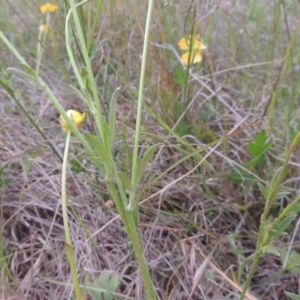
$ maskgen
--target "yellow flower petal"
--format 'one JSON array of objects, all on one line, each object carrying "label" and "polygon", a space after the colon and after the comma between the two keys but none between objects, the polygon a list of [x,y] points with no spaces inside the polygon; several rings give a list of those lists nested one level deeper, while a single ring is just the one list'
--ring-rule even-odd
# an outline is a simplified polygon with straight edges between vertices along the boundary
[{"label": "yellow flower petal", "polygon": [[187,43],[187,39],[185,38],[181,38],[179,42],[178,43],[179,48],[182,50],[189,50],[189,45]]},{"label": "yellow flower petal", "polygon": [[47,11],[48,12],[54,13],[58,8],[58,6],[54,4],[47,3],[43,5],[40,8],[41,11],[44,15]]},{"label": "yellow flower petal", "polygon": [[[192,51],[190,57],[190,62],[194,63],[192,64],[198,63],[202,61],[202,58],[201,51]],[[188,65],[189,57],[190,52],[187,52],[185,53],[181,56],[181,58],[183,64]]]},{"label": "yellow flower petal", "polygon": [[[192,36],[190,34],[188,38],[182,38],[178,43],[179,48],[182,50],[188,50],[188,52],[184,53],[181,58],[183,64],[188,65],[189,61],[188,61],[190,56],[190,62],[195,63],[201,62],[202,58],[202,50],[203,50],[207,48],[201,41],[200,35],[199,34]],[[192,53],[189,55],[190,51]]]},{"label": "yellow flower petal", "polygon": [[188,52],[184,53],[181,57],[181,60],[183,64],[188,65],[189,53],[190,52]]},{"label": "yellow flower petal", "polygon": [[207,47],[201,42],[200,35],[198,34],[192,37],[190,34],[188,38],[182,38],[178,43],[179,48],[182,50],[189,50],[190,48],[190,43],[192,43],[192,50],[199,50],[204,49]]},{"label": "yellow flower petal", "polygon": [[[78,129],[80,129],[81,128],[85,118],[85,113],[81,114],[78,112],[74,110],[68,110],[67,113],[66,113],[73,122]],[[62,127],[65,132],[68,132],[70,129],[68,124],[61,114],[59,120]]]},{"label": "yellow flower petal", "polygon": [[192,58],[192,63],[198,63],[202,61],[202,56],[201,51],[194,51],[192,52],[192,56],[193,60]]}]

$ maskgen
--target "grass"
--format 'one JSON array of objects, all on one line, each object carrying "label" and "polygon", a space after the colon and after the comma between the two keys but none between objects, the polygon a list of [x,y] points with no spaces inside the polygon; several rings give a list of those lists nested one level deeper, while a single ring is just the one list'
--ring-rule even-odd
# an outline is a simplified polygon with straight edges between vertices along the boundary
[{"label": "grass", "polygon": [[[1,39],[1,105],[0,156],[1,220],[0,251],[1,281],[0,296],[5,299],[75,299],[74,287],[66,249],[61,202],[61,169],[66,136],[59,127],[58,114],[73,108],[88,115],[81,131],[74,129],[69,150],[66,184],[69,229],[82,299],[149,299],[154,298],[143,282],[147,272],[141,265],[148,268],[157,299],[241,299],[244,288],[245,299],[295,299],[291,294],[299,295],[299,224],[298,185],[299,179],[298,136],[299,130],[297,97],[299,82],[297,74],[299,58],[299,3],[295,1],[257,1],[204,3],[180,1],[154,2],[149,31],[149,44],[144,85],[139,85],[148,6],[146,2],[117,0],[88,2],[78,8],[77,25],[71,17],[67,52],[65,34],[66,18],[70,5],[69,1],[57,1],[59,8],[50,18],[50,29],[41,47],[37,47],[40,23],[47,21],[38,8],[43,2],[1,1],[0,19],[2,32],[34,71],[39,69],[39,75],[49,88],[27,77],[35,77],[31,70],[22,66]],[[177,42],[190,34],[193,27],[193,32],[200,33],[206,47],[202,62],[186,68],[181,62]],[[140,135],[136,133],[138,98],[143,101]],[[27,73],[25,77],[11,67]],[[146,154],[146,160],[137,162]],[[82,37],[77,33],[83,28]]]}]

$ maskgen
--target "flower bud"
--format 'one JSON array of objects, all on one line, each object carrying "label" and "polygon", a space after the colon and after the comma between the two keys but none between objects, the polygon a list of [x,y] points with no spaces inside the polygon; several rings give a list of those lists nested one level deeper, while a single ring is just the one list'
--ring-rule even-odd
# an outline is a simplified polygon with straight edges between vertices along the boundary
[{"label": "flower bud", "polygon": [[[81,114],[78,112],[74,110],[68,110],[66,113],[73,122],[78,129],[80,129],[81,128],[85,118],[85,113]],[[63,129],[66,133],[70,130],[70,128],[68,124],[61,114],[59,120],[61,125]]]}]

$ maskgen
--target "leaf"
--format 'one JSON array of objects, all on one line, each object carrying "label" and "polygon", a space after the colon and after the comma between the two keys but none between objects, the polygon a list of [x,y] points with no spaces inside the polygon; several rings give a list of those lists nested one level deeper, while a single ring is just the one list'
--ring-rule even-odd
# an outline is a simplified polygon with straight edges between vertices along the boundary
[{"label": "leaf", "polygon": [[95,44],[93,42],[92,47],[89,54],[90,58],[93,58],[94,53],[102,46],[105,41],[106,41],[108,40],[104,39],[100,41]]},{"label": "leaf", "polygon": [[266,153],[269,149],[272,143],[273,142],[266,143],[267,137],[266,133],[264,130],[262,131],[256,135],[254,142],[250,141],[248,143],[248,150],[253,157],[253,159],[249,162],[250,166],[254,167],[258,165],[259,164],[264,164],[266,159],[265,153],[266,155]]},{"label": "leaf", "polygon": [[263,196],[267,199],[268,193],[267,189],[259,182],[257,183],[260,190]]},{"label": "leaf", "polygon": [[33,69],[28,65],[26,64],[22,64],[23,66],[26,70],[29,75],[35,80],[36,80],[37,76],[37,75]]},{"label": "leaf", "polygon": [[282,166],[278,168],[275,174],[272,179],[270,186],[269,192],[268,194],[268,198],[269,198],[271,194],[272,194],[277,182],[279,178],[279,176],[283,167],[284,166]]},{"label": "leaf", "polygon": [[262,131],[256,135],[254,142],[250,141],[248,143],[248,150],[253,157],[255,157],[259,155],[264,152],[266,145],[267,135],[266,137],[266,133],[264,130]]},{"label": "leaf", "polygon": [[111,98],[109,115],[108,126],[109,130],[108,131],[108,143],[107,148],[108,146],[108,151],[111,151],[115,133],[115,129],[116,111],[116,104],[118,93],[120,89],[120,87],[118,87],[114,92]]},{"label": "leaf", "polygon": [[120,171],[119,170],[118,175],[124,187],[129,191],[131,191],[131,182],[130,180],[124,172]]},{"label": "leaf", "polygon": [[269,245],[264,246],[263,249],[263,253],[266,254],[264,253],[269,253],[277,256],[280,257],[280,253],[277,248],[276,248],[273,246],[269,244]]},{"label": "leaf", "polygon": [[143,173],[145,170],[147,164],[150,160],[151,159],[153,154],[159,146],[159,144],[156,144],[149,148],[144,154],[143,158],[137,160],[137,171],[136,182],[133,182],[132,185],[133,188],[136,188],[138,183],[142,177]]},{"label": "leaf", "polygon": [[11,178],[6,178],[2,180],[0,180],[0,188],[4,188],[8,185],[11,180]]},{"label": "leaf", "polygon": [[208,107],[206,107],[202,112],[202,109],[199,113],[199,115],[200,119],[204,121],[205,122],[209,122],[211,118],[215,115],[215,112],[211,109]]},{"label": "leaf", "polygon": [[270,241],[274,241],[275,240],[281,236],[286,234],[285,230],[289,227],[293,220],[295,219],[296,215],[291,215],[281,221],[276,228],[273,229],[270,234]]},{"label": "leaf", "polygon": [[244,170],[241,168],[237,167],[236,169],[228,174],[227,173],[227,178],[229,178],[233,183],[240,184],[244,184],[248,187],[253,185],[254,184],[258,181],[255,177],[248,172]]},{"label": "leaf", "polygon": [[88,133],[85,133],[84,136],[85,138],[94,149],[97,153],[98,154],[98,158],[104,163],[108,163],[109,162],[109,158],[103,145],[96,137]]},{"label": "leaf", "polygon": [[276,229],[280,232],[282,232],[286,230],[290,225],[294,219],[295,219],[296,215],[292,215],[290,216],[289,216],[281,221]]},{"label": "leaf", "polygon": [[184,86],[185,84],[185,73],[184,69],[183,69],[180,67],[175,67],[174,77],[173,79],[175,83],[181,86]]},{"label": "leaf", "polygon": [[[281,252],[281,261],[283,266],[285,262],[286,263],[285,268],[285,270],[287,270],[292,273],[296,274],[300,274],[300,254],[298,253],[294,250],[290,253],[288,253],[287,249],[283,248],[280,252]],[[287,259],[287,255],[289,255],[288,257]]]},{"label": "leaf", "polygon": [[290,196],[290,192],[286,191],[281,191],[283,192],[277,192],[274,197],[274,199],[277,199],[288,196],[289,194]]},{"label": "leaf", "polygon": [[3,167],[1,168],[0,169],[0,188],[5,188],[9,183],[11,179],[12,178],[2,178],[2,177],[4,173],[4,167]]},{"label": "leaf", "polygon": [[300,300],[300,296],[299,295],[287,292],[284,293],[291,298],[293,300]]},{"label": "leaf", "polygon": [[79,160],[73,159],[69,161],[71,162],[70,163],[72,172],[75,172],[73,173],[77,174],[81,172],[85,172],[87,170],[77,161]]},{"label": "leaf", "polygon": [[299,203],[297,204],[291,208],[290,213],[289,211],[289,215],[294,215],[299,213],[300,211],[300,204]]},{"label": "leaf", "polygon": [[113,300],[116,293],[116,290],[119,284],[119,276],[120,275],[116,274],[110,278],[109,279],[110,275],[107,271],[102,271],[98,279],[93,282],[93,283],[89,282],[86,287],[91,296],[96,300]]},{"label": "leaf", "polygon": [[0,168],[0,177],[3,175],[4,171],[4,167]]}]

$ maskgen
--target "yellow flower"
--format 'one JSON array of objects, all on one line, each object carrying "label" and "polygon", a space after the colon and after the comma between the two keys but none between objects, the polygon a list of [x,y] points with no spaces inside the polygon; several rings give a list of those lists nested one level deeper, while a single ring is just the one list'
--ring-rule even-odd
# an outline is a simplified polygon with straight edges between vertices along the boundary
[{"label": "yellow flower", "polygon": [[49,25],[40,25],[39,30],[45,33],[47,33],[49,29]]},{"label": "yellow flower", "polygon": [[[78,129],[80,129],[84,121],[85,117],[85,113],[81,114],[78,112],[74,110],[68,110],[67,113],[66,113],[73,122]],[[68,124],[61,114],[59,120],[62,127],[67,134],[70,129]]]},{"label": "yellow flower", "polygon": [[58,6],[54,4],[47,3],[43,5],[40,8],[41,11],[44,15],[47,12],[54,13],[58,8]]},{"label": "yellow flower", "polygon": [[[193,63],[197,63],[201,62],[202,58],[202,51],[207,48],[206,47],[201,41],[200,39],[200,35],[199,34],[192,36],[190,34],[188,38],[182,38],[178,43],[179,48],[182,50],[187,51],[181,57],[182,63],[186,65],[187,65],[191,62]],[[189,59],[190,56],[190,61]]]}]

